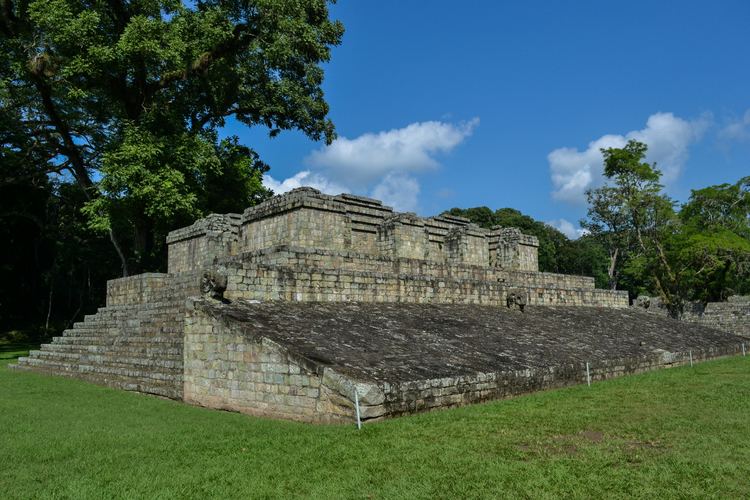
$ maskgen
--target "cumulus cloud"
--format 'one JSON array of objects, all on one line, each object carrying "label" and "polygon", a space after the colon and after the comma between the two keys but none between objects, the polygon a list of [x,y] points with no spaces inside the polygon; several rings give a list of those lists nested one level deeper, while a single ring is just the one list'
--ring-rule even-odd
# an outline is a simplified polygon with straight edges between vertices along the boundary
[{"label": "cumulus cloud", "polygon": [[719,131],[719,138],[726,140],[738,140],[742,141],[746,140],[750,140],[750,109],[745,112],[742,118],[732,121]]},{"label": "cumulus cloud", "polygon": [[416,179],[408,175],[397,173],[389,173],[372,189],[371,197],[381,200],[387,205],[391,206],[398,211],[415,211],[417,207],[417,201],[420,190],[420,185]]},{"label": "cumulus cloud", "polygon": [[634,139],[647,144],[649,148],[647,161],[656,162],[658,167],[663,173],[663,180],[666,184],[678,177],[688,157],[689,147],[701,137],[710,124],[710,116],[704,116],[694,120],[686,120],[678,117],[671,113],[655,113],[648,118],[645,128],[629,132],[624,135],[605,135],[589,143],[587,148],[581,152],[575,148],[566,147],[553,150],[548,156],[552,181],[554,188],[553,197],[558,200],[574,203],[585,203],[585,190],[603,184],[603,161],[600,148],[622,148],[629,140]]},{"label": "cumulus cloud", "polygon": [[304,170],[282,181],[278,181],[266,173],[263,178],[263,185],[267,188],[272,190],[276,194],[280,194],[302,186],[312,187],[321,191],[327,194],[337,194],[348,191],[345,187],[337,184],[318,173],[314,173],[308,170]]},{"label": "cumulus cloud", "polygon": [[467,122],[454,124],[438,121],[417,122],[400,129],[394,129],[377,133],[366,133],[354,139],[340,137],[331,144],[313,152],[307,157],[306,162],[309,166],[324,170],[333,178],[348,185],[362,186],[395,172],[404,174],[421,172],[437,167],[439,164],[435,156],[452,150],[470,136],[479,123],[479,119],[475,118]]},{"label": "cumulus cloud", "polygon": [[420,186],[416,174],[439,167],[438,155],[449,152],[470,136],[479,123],[479,119],[475,118],[469,121],[456,124],[438,121],[416,122],[402,128],[374,133],[366,133],[353,139],[340,137],[331,144],[312,152],[304,161],[309,167],[286,179],[279,181],[268,175],[264,175],[263,184],[278,194],[303,186],[309,186],[328,194],[351,192],[366,194],[382,200],[400,211],[413,211],[417,209]]},{"label": "cumulus cloud", "polygon": [[547,224],[553,227],[561,232],[570,239],[576,239],[588,233],[586,230],[579,227],[574,226],[571,222],[563,218],[560,219],[554,220],[547,222]]}]

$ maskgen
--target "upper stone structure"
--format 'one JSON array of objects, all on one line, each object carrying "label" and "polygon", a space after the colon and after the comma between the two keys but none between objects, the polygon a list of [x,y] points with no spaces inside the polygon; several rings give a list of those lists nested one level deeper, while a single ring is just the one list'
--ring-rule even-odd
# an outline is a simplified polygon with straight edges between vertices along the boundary
[{"label": "upper stone structure", "polygon": [[238,214],[213,215],[168,234],[169,273],[195,273],[218,265],[227,276],[227,297],[266,300],[466,303],[505,304],[510,289],[515,297],[525,295],[525,303],[537,305],[592,305],[614,307],[628,307],[627,293],[595,289],[593,278],[538,272],[538,239],[515,228],[496,227],[490,230],[478,227],[465,218],[446,215],[424,218],[411,213],[398,213],[374,199],[346,194],[331,197],[311,188],[300,188],[278,196]]},{"label": "upper stone structure", "polygon": [[538,241],[536,237],[523,234],[516,228],[497,227],[489,230],[478,227],[465,218],[445,215],[423,219],[412,213],[397,213],[377,200],[348,194],[329,196],[311,188],[299,188],[248,209],[242,214],[211,215],[187,227],[171,232],[166,240],[169,246],[169,273],[175,273],[196,270],[214,262],[217,257],[225,257],[283,246],[353,252],[394,259],[404,258],[443,263],[488,266],[504,269],[538,272]]}]

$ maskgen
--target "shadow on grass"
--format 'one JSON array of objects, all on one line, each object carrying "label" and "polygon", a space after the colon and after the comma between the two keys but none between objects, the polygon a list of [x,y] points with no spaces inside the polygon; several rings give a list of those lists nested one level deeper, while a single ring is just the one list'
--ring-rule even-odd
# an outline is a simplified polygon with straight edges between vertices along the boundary
[{"label": "shadow on grass", "polygon": [[0,360],[13,360],[28,355],[30,350],[38,349],[39,345],[32,343],[8,343],[0,342]]}]

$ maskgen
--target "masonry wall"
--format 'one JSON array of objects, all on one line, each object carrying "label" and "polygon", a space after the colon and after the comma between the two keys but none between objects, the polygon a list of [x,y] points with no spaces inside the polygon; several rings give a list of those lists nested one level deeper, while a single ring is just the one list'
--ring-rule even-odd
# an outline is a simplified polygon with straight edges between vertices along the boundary
[{"label": "masonry wall", "polygon": [[[698,302],[694,302],[686,304],[680,320],[722,330],[739,336],[750,337],[750,296],[732,296],[725,302],[712,302],[705,304]],[[663,306],[658,298],[652,297],[649,301],[649,307],[645,310],[650,313],[668,316],[668,310]]]},{"label": "masonry wall", "polygon": [[384,410],[382,392],[371,384],[355,382],[315,362],[293,354],[287,349],[260,335],[256,335],[239,325],[232,325],[198,309],[191,308],[186,315],[184,345],[184,400],[192,404],[262,416],[320,423],[352,422],[355,417],[353,397],[355,387],[359,387],[362,418],[382,417]]},{"label": "masonry wall", "polygon": [[[328,196],[308,188],[302,188],[274,198],[247,210],[240,216],[236,214],[212,215],[190,226],[170,233],[167,240],[169,247],[169,273],[175,273],[196,270],[220,257],[266,249],[282,245],[355,252],[392,258],[407,258],[449,263],[487,266],[494,265],[508,269],[537,271],[537,239],[509,228],[495,231],[491,244],[488,238],[490,231],[475,226],[466,219],[450,216],[422,218],[410,213],[397,213],[377,200],[350,195]],[[498,241],[502,243],[502,259],[497,258]]]},{"label": "masonry wall", "polygon": [[170,274],[198,273],[207,268],[229,269],[227,298],[249,298],[267,300],[365,301],[505,304],[506,291],[512,288],[514,293],[524,290],[530,305],[592,305],[608,307],[627,307],[628,299],[625,293],[594,289],[594,278],[538,273],[538,240],[513,228],[482,229],[459,217],[445,215],[424,219],[409,213],[395,213],[379,201],[351,195],[329,196],[308,188],[291,191],[248,209],[242,214],[213,215],[168,235]]},{"label": "masonry wall", "polygon": [[590,305],[608,307],[629,307],[627,292],[595,289],[593,278],[518,271],[503,271],[483,266],[455,265],[412,259],[389,259],[346,252],[325,251],[296,248],[283,248],[276,250],[241,255],[223,262],[221,269],[228,277],[228,287],[225,295],[229,300],[238,299],[306,301],[335,301],[438,303],[472,303],[504,306],[507,289],[524,288],[527,292],[529,305]]},{"label": "masonry wall", "polygon": [[351,248],[351,232],[345,215],[339,211],[324,210],[309,208],[300,208],[271,217],[267,217],[257,220],[244,221],[241,230],[241,238],[240,251],[253,251],[284,244],[289,245],[316,248],[340,250]]},{"label": "masonry wall", "polygon": [[705,326],[717,328],[741,336],[750,337],[750,296],[735,296],[729,298],[728,302],[714,303],[708,303],[705,308],[701,317],[693,320]]},{"label": "masonry wall", "polygon": [[240,218],[238,214],[213,214],[197,221],[190,226],[170,232],[167,238],[168,250],[168,273],[175,274],[200,270],[203,267],[212,263],[217,259],[232,255],[237,252],[236,242],[238,237]]},{"label": "masonry wall", "polygon": [[177,300],[200,294],[199,285],[199,275],[196,271],[177,275],[158,273],[145,273],[128,277],[111,280],[107,281],[107,294],[106,303],[107,307],[113,306],[147,304],[168,300],[168,301]]},{"label": "masonry wall", "polygon": [[168,274],[158,273],[145,273],[129,277],[116,279],[107,281],[107,287],[106,306],[112,306],[142,304],[159,300],[165,293],[168,287],[171,283],[171,278]]},{"label": "masonry wall", "polygon": [[[505,398],[537,391],[587,383],[585,363],[581,364],[566,364],[542,369],[489,373],[479,373],[463,376],[404,382],[399,384],[384,384],[385,403],[388,416],[397,416],[416,412],[457,406]],[[591,381],[597,381],[664,368],[673,367],[689,364],[689,352],[666,353],[640,358],[626,358],[598,361],[590,365]],[[741,353],[740,346],[692,350],[693,363]]]}]

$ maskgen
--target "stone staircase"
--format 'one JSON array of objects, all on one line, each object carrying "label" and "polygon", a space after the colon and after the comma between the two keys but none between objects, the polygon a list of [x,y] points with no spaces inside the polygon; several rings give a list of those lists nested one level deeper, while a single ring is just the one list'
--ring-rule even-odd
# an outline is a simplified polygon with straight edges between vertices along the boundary
[{"label": "stone staircase", "polygon": [[29,356],[20,358],[14,368],[67,376],[122,389],[152,394],[174,399],[182,399],[183,385],[183,337],[184,297],[170,298],[165,294],[156,301],[145,304],[112,305],[100,308],[96,314],[89,315],[48,344],[43,344],[38,351],[32,351]]}]

